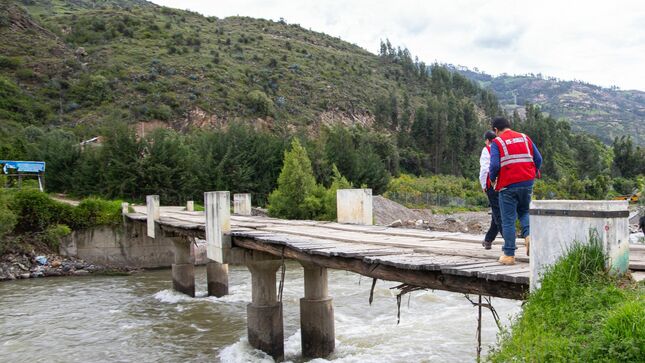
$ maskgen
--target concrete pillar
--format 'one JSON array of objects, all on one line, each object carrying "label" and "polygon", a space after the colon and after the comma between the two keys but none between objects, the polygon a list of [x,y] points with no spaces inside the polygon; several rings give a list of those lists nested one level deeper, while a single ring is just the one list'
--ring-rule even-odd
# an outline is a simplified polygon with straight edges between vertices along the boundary
[{"label": "concrete pillar", "polygon": [[276,278],[276,272],[281,265],[281,261],[272,256],[264,257],[265,255],[254,252],[253,256],[254,258],[246,263],[252,275],[252,302],[247,305],[248,340],[252,347],[261,350],[272,356],[277,361],[283,360],[284,355],[284,345],[282,307],[282,303],[277,301]]},{"label": "concrete pillar", "polygon": [[304,358],[322,358],[327,356],[333,352],[335,347],[335,340],[334,317],[332,298],[328,296],[328,283],[327,268],[321,267],[313,264],[301,262],[304,268],[305,290],[305,297],[300,300],[300,313],[301,333],[302,353]]},{"label": "concrete pillar", "polygon": [[251,216],[252,214],[251,197],[251,193],[238,193],[234,195],[234,214],[238,215]]},{"label": "concrete pillar", "polygon": [[629,266],[629,240],[628,201],[594,201],[546,200],[536,200],[531,203],[530,217],[531,242],[530,247],[530,282],[531,290],[539,288],[541,275],[549,265],[554,264],[559,258],[565,254],[575,241],[585,244],[589,243],[591,235],[596,235],[608,257],[607,267],[614,272],[623,273],[627,271]]},{"label": "concrete pillar", "polygon": [[208,192],[204,193],[204,198],[206,225],[207,256],[210,261],[207,265],[207,280],[209,296],[215,296],[220,297],[228,294],[228,269],[227,260],[230,253],[231,245],[230,228],[230,193],[227,191],[220,191],[216,192]]},{"label": "concrete pillar", "polygon": [[124,215],[128,213],[129,213],[129,203],[125,202],[122,202],[121,205],[122,214]]},{"label": "concrete pillar", "polygon": [[155,221],[159,220],[160,216],[160,212],[159,195],[146,195],[147,211],[147,233],[148,237],[155,238]]},{"label": "concrete pillar", "polygon": [[193,212],[194,210],[194,201],[190,200],[192,201],[187,201],[186,207],[186,211]]},{"label": "concrete pillar", "polygon": [[337,222],[342,223],[368,225],[373,225],[372,208],[372,189],[339,189],[337,192]]},{"label": "concrete pillar", "polygon": [[173,289],[177,291],[193,297],[195,296],[195,281],[194,264],[191,259],[190,242],[188,239],[181,237],[172,238],[174,250],[174,262],[172,265],[172,269]]},{"label": "concrete pillar", "polygon": [[207,280],[208,296],[213,296],[220,297],[228,295],[228,264],[222,264],[214,261],[210,261],[206,264],[207,276]]}]

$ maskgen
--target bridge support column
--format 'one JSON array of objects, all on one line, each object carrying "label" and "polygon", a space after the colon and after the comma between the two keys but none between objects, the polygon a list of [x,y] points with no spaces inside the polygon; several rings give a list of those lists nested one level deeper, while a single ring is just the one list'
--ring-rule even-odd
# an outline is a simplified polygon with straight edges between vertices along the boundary
[{"label": "bridge support column", "polygon": [[206,265],[207,274],[208,296],[222,297],[228,294],[228,264],[223,264],[210,260]]},{"label": "bridge support column", "polygon": [[301,333],[302,353],[304,358],[320,358],[325,357],[333,352],[335,347],[335,340],[334,317],[332,298],[328,296],[328,277],[326,268],[313,264],[301,262],[304,268],[305,290],[305,297],[300,300],[300,313]]},{"label": "bridge support column", "polygon": [[174,247],[174,264],[172,264],[172,271],[173,289],[177,291],[193,297],[195,296],[195,280],[194,265],[191,259],[190,252],[190,242],[188,239],[181,237],[174,237],[172,239]]},{"label": "bridge support column", "polygon": [[247,307],[248,340],[252,347],[261,350],[272,356],[277,362],[284,358],[284,345],[282,307],[282,303],[277,301],[276,280],[276,273],[282,262],[269,255],[254,252],[252,258],[248,259],[246,264],[252,275],[252,302]]}]

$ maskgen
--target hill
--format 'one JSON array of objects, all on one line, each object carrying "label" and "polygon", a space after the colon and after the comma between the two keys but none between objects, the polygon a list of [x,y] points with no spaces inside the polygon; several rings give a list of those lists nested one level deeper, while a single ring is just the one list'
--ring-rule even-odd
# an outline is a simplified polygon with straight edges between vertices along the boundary
[{"label": "hill", "polygon": [[[145,1],[34,0],[4,1],[0,2],[0,159],[46,160],[48,190],[82,196],[91,195],[139,201],[152,192],[165,196],[164,203],[180,203],[188,199],[198,200],[206,190],[222,190],[253,193],[255,201],[264,201],[275,188],[285,151],[296,137],[309,154],[316,182],[327,188],[340,173],[355,186],[369,186],[378,194],[387,190],[390,180],[402,173],[418,175],[447,174],[473,179],[478,175],[482,136],[491,117],[500,113],[499,103],[493,92],[442,65],[421,63],[406,50],[383,41],[378,55],[336,38],[281,21],[234,17],[222,19],[158,6]],[[643,149],[635,148],[630,140],[621,140],[612,150],[598,140],[583,134],[571,135],[569,124],[546,116],[528,104],[524,121],[513,115],[514,129],[530,134],[545,158],[542,175],[567,187],[567,195],[605,197],[613,175],[621,190],[632,190],[643,170]],[[447,181],[427,182],[429,188],[445,195]],[[89,138],[100,140],[101,148],[78,143]]]},{"label": "hill", "polygon": [[540,75],[507,75],[493,76],[461,67],[449,66],[449,68],[456,71],[470,79],[478,82],[481,86],[492,90],[497,96],[504,108],[511,113],[516,110],[522,111],[526,102],[539,105],[542,110],[557,118],[564,118],[570,121],[575,131],[583,131],[597,136],[607,143],[611,143],[616,136],[630,135],[636,144],[645,145],[645,92],[636,90],[622,90],[615,88],[605,88],[579,81],[566,81]]},{"label": "hill", "polygon": [[[439,87],[450,88],[458,98],[475,102],[481,116],[485,109],[497,110],[497,102],[490,94],[464,80],[448,85],[432,85],[424,64],[412,61],[409,51],[391,48],[393,57],[379,57],[359,47],[330,36],[305,29],[296,24],[241,17],[221,19],[203,16],[192,12],[161,7],[145,1],[84,1],[31,0],[5,3],[0,22],[0,66],[6,87],[19,89],[26,97],[43,104],[39,113],[26,122],[77,126],[76,132],[90,137],[96,125],[115,120],[163,122],[181,131],[192,127],[219,126],[235,119],[248,120],[273,128],[280,127],[292,129],[326,123],[360,124],[372,127],[379,115],[386,119],[392,98],[397,104],[412,110],[425,102],[425,98]],[[388,122],[386,128],[398,128]],[[414,112],[407,112],[408,121]]]}]

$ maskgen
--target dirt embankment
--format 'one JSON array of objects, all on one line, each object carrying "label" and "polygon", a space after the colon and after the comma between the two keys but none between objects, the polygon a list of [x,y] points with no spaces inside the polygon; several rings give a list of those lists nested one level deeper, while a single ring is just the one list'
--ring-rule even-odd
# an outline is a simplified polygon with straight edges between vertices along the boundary
[{"label": "dirt embankment", "polygon": [[431,210],[421,209],[410,209],[400,204],[381,196],[373,196],[373,209],[375,224],[380,225],[386,225],[394,227],[400,227],[426,229],[430,230],[479,234],[485,233],[489,226],[492,217],[486,212],[463,212],[451,214],[432,214]]}]

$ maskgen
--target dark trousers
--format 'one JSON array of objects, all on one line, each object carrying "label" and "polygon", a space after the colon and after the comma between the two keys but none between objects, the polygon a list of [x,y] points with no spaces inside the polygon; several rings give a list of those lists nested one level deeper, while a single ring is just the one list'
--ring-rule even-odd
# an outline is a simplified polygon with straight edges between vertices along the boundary
[{"label": "dark trousers", "polygon": [[499,193],[497,192],[491,186],[486,192],[488,198],[492,213],[490,226],[485,236],[485,242],[493,242],[499,232],[503,234],[501,226],[501,218],[499,202]]}]

